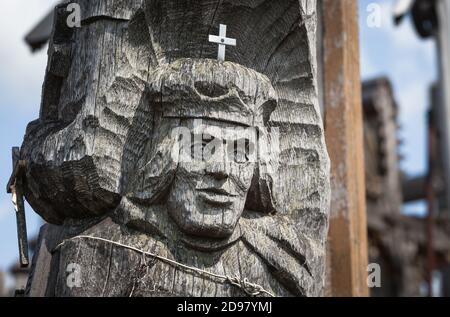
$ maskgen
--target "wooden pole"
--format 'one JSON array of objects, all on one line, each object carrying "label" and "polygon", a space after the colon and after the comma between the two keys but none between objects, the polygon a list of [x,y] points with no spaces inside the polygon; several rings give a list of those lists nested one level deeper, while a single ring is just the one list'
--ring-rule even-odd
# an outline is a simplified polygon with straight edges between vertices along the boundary
[{"label": "wooden pole", "polygon": [[367,273],[368,258],[367,243],[367,230],[364,169],[363,123],[359,60],[359,48],[357,0],[323,0],[323,49],[324,95],[326,138],[332,165],[332,190],[328,261],[329,275],[329,287],[327,295],[336,296],[368,296]]},{"label": "wooden pole", "polygon": [[433,290],[433,274],[435,267],[434,240],[434,221],[435,199],[435,195],[433,183],[435,175],[435,168],[436,164],[435,149],[436,131],[431,116],[434,114],[430,113],[428,123],[428,159],[429,168],[427,180],[426,194],[428,209],[428,213],[426,221],[427,253],[426,276],[428,284],[428,297],[434,297]]}]

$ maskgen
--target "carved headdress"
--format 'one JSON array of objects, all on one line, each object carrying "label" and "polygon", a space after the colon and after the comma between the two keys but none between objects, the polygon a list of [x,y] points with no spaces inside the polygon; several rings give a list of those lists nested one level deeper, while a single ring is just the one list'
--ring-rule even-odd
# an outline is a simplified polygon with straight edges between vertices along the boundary
[{"label": "carved headdress", "polygon": [[150,76],[151,80],[149,87],[151,92],[161,96],[163,117],[186,118],[205,118],[234,123],[251,127],[260,127],[266,124],[277,104],[277,95],[269,79],[264,75],[238,64],[230,62],[221,62],[210,59],[180,59],[170,64],[164,65],[156,69]]}]

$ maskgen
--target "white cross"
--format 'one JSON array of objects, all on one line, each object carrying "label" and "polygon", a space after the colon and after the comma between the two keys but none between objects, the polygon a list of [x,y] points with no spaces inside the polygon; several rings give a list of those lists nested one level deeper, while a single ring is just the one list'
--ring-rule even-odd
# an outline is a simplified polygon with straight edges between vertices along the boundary
[{"label": "white cross", "polygon": [[222,24],[220,24],[220,29],[219,36],[211,35],[209,35],[209,42],[219,44],[218,55],[218,60],[221,61],[225,61],[225,54],[226,46],[236,46],[236,39],[228,38],[226,36],[227,26]]}]

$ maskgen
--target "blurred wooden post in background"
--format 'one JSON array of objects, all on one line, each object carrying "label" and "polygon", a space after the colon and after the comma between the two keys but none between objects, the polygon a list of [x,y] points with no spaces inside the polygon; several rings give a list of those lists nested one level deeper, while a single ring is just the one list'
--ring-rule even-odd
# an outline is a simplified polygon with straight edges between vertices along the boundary
[{"label": "blurred wooden post in background", "polygon": [[332,191],[330,224],[328,252],[328,275],[327,296],[368,296],[367,273],[368,260],[364,165],[363,126],[359,59],[359,45],[357,0],[322,0],[323,54],[323,65],[325,124],[327,144],[332,164]]}]

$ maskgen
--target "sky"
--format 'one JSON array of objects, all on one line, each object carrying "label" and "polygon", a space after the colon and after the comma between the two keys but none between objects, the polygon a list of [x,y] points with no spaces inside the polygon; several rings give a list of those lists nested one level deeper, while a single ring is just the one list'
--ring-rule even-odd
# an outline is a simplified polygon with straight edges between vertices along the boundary
[{"label": "sky", "polygon": [[[410,20],[406,20],[400,27],[393,27],[391,11],[393,0],[360,0],[361,52],[361,69],[363,80],[385,75],[391,79],[400,109],[401,137],[403,141],[401,152],[405,158],[402,164],[403,170],[412,176],[422,174],[426,169],[425,144],[425,113],[428,106],[428,88],[436,76],[434,42],[420,40],[414,32]],[[46,65],[46,48],[33,55],[23,41],[24,37],[34,26],[55,4],[57,0],[0,0],[0,11],[2,15],[0,21],[0,193],[0,270],[7,270],[17,258],[18,253],[17,249],[15,216],[9,195],[5,194],[5,188],[11,172],[11,147],[21,145],[27,123],[37,118],[39,111],[41,89]],[[381,28],[369,28],[366,22],[368,15],[367,8],[370,3],[380,4],[382,15]],[[27,205],[27,217],[29,238],[35,237],[42,222]],[[404,209],[410,213],[422,213],[425,209],[424,204],[415,204]]]},{"label": "sky", "polygon": [[[45,49],[36,54],[32,54],[24,42],[24,37],[35,25],[58,1],[44,0],[0,0],[0,7],[1,16],[0,21],[0,153],[0,270],[7,270],[14,262],[18,256],[16,225],[15,215],[10,196],[6,194],[6,185],[12,170],[11,151],[12,146],[20,146],[22,142],[27,123],[38,118],[41,91],[47,59]],[[40,218],[32,212],[31,208],[27,205],[27,221],[29,237],[35,237],[41,224]]]},{"label": "sky", "polygon": [[[384,76],[388,77],[392,83],[396,101],[399,107],[400,139],[403,143],[400,147],[400,154],[404,158],[400,166],[406,174],[410,176],[423,175],[427,169],[426,146],[426,113],[429,107],[429,88],[435,81],[437,77],[436,50],[434,41],[430,39],[426,40],[421,39],[417,36],[412,22],[409,17],[404,20],[401,25],[395,27],[392,17],[392,11],[396,1],[392,0],[359,0],[359,7],[360,33],[361,75],[363,80]],[[367,22],[373,9],[370,5],[374,3],[378,4],[381,11],[381,24],[379,28],[368,26],[373,24]],[[424,201],[404,206],[404,212],[408,214],[423,215],[427,209]]]}]

